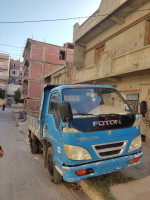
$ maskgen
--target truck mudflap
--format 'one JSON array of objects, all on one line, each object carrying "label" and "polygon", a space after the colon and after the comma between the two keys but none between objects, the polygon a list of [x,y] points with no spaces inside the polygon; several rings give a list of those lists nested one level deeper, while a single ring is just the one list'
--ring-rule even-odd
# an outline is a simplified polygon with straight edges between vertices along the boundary
[{"label": "truck mudflap", "polygon": [[63,173],[63,179],[68,182],[74,182],[82,180],[88,178],[105,174],[112,172],[121,170],[121,169],[136,165],[142,162],[143,152],[141,152],[135,154],[117,158],[113,158],[108,160],[87,164],[80,166],[70,167],[64,166],[62,167]]}]

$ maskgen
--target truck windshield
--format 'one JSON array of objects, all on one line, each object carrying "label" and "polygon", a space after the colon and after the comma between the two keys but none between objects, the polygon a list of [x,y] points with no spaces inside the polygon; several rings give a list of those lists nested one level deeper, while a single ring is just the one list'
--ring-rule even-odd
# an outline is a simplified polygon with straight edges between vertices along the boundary
[{"label": "truck windshield", "polygon": [[103,88],[98,88],[94,87],[96,88],[78,88],[64,89],[63,92],[63,101],[66,101],[70,103],[72,110],[73,115],[75,116],[98,115],[102,115],[117,114],[122,115],[133,114],[132,110],[130,109],[128,105],[119,93],[115,89]]}]

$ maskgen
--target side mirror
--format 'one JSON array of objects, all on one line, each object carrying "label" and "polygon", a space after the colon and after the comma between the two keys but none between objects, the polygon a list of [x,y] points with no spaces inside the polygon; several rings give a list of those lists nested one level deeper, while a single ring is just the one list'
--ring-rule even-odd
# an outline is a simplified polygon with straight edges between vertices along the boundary
[{"label": "side mirror", "polygon": [[59,113],[61,118],[63,122],[67,122],[70,126],[71,121],[73,120],[73,116],[71,107],[69,102],[63,102],[59,104]]},{"label": "side mirror", "polygon": [[145,116],[145,115],[147,112],[147,102],[146,101],[142,101],[140,105],[140,113],[141,113],[144,118]]}]

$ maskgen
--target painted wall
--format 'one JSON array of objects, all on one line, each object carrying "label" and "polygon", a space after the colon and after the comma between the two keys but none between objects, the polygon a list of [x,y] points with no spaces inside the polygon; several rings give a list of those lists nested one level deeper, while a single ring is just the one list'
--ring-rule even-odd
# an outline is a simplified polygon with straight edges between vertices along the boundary
[{"label": "painted wall", "polygon": [[21,88],[21,85],[12,84],[8,84],[6,90],[7,95],[12,96],[13,96],[15,91],[20,88]]}]

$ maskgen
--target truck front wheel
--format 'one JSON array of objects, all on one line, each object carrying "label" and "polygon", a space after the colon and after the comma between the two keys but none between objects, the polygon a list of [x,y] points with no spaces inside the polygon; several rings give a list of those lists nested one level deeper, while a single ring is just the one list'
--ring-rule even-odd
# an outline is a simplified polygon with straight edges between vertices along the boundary
[{"label": "truck front wheel", "polygon": [[47,158],[48,169],[51,181],[56,184],[61,183],[62,181],[62,177],[61,175],[57,170],[55,166],[54,154],[53,151],[52,147],[49,147],[48,149],[47,156],[48,160]]}]

